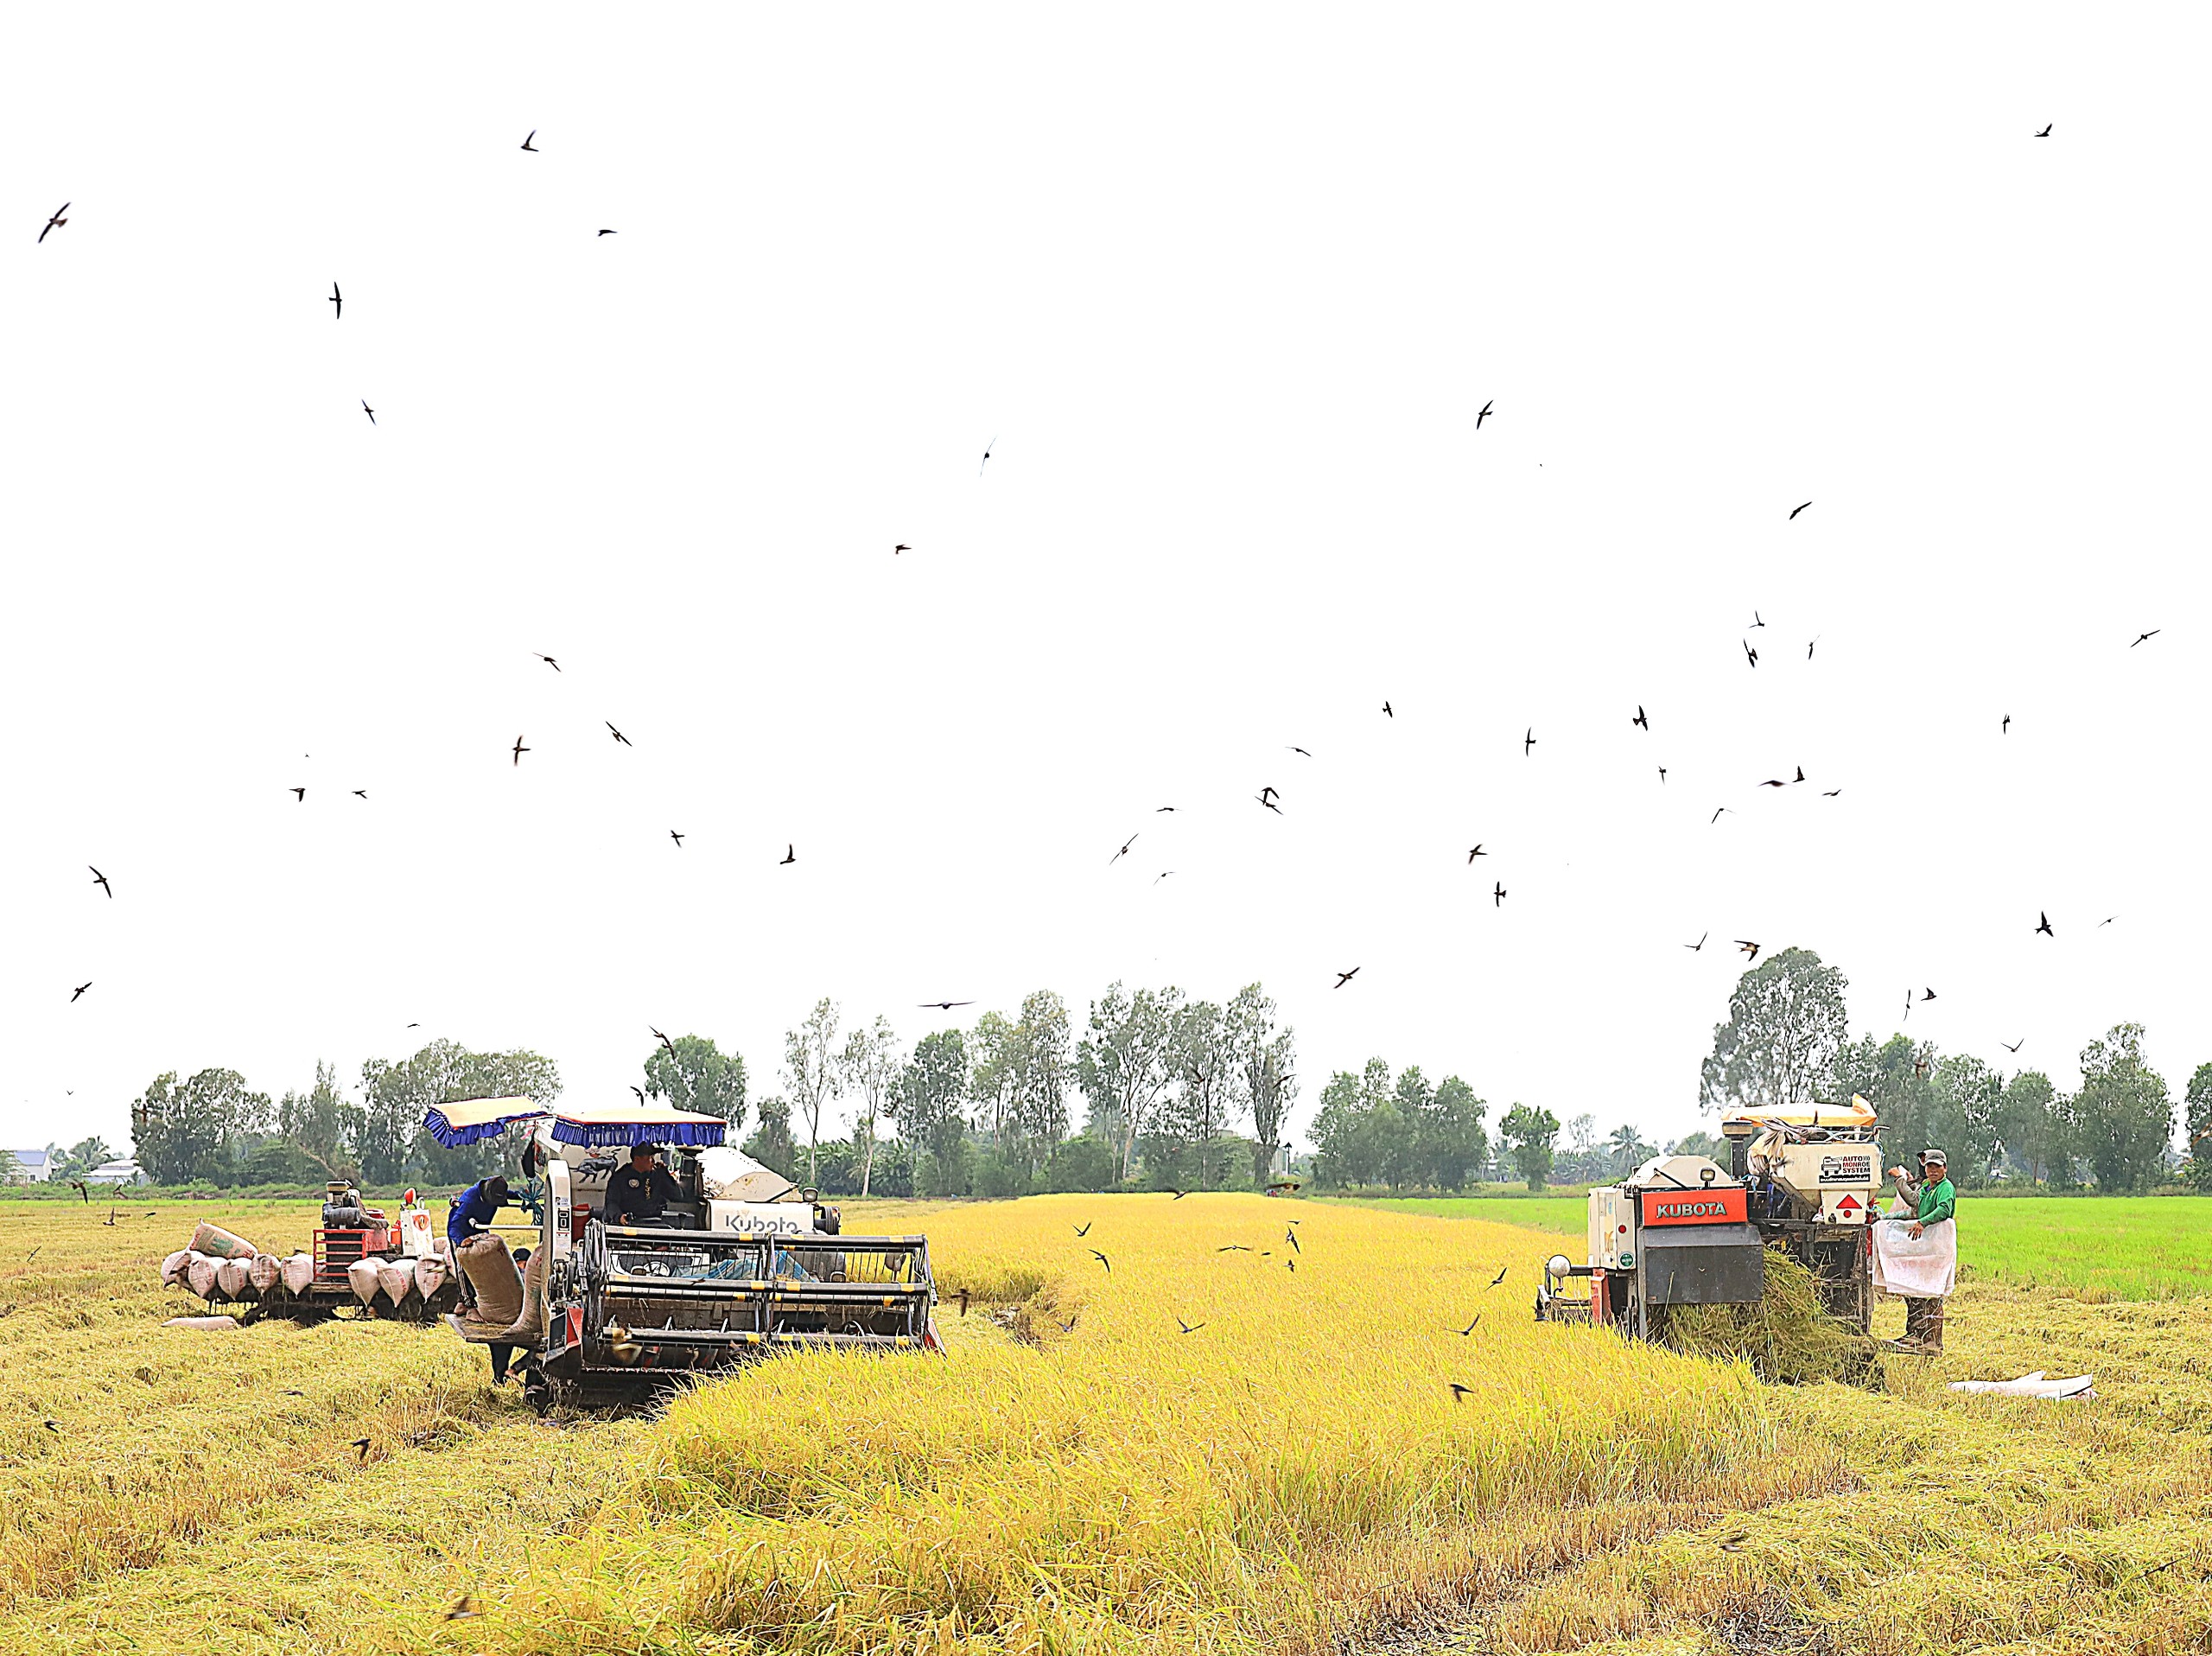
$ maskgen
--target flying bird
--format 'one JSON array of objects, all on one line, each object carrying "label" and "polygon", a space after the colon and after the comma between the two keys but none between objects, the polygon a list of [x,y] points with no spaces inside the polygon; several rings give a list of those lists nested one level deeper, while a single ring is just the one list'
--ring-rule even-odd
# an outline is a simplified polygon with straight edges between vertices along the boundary
[{"label": "flying bird", "polygon": [[1173,806],[1164,806],[1155,808],[1155,813],[1173,813],[1176,808]]},{"label": "flying bird", "polygon": [[1758,613],[1755,608],[1754,616],[1754,621],[1750,626],[1754,628],[1764,627],[1765,624]]},{"label": "flying bird", "polygon": [[1224,1245],[1217,1248],[1217,1252],[1253,1252],[1248,1245]]},{"label": "flying bird", "polygon": [[520,147],[523,150],[532,153],[537,153],[532,142],[536,134],[533,128]]},{"label": "flying bird", "polygon": [[71,204],[66,201],[49,219],[41,231],[37,241],[41,244],[51,229],[66,226],[67,220],[65,216]]},{"label": "flying bird", "polygon": [[1818,640],[1817,637],[1814,640],[1808,641],[1807,657],[1808,660],[1813,659],[1814,651]]},{"label": "flying bird", "polygon": [[2130,648],[2134,647],[2151,638],[2157,635],[2163,629],[2151,629],[2139,634],[2136,640],[2131,644]]},{"label": "flying bird", "polygon": [[795,863],[795,847],[791,844],[787,842],[787,853],[785,857],[779,862],[779,866],[788,865]]},{"label": "flying bird", "polygon": [[978,474],[979,478],[983,475],[983,471],[992,455],[998,438],[995,435],[987,445],[979,465]]},{"label": "flying bird", "polygon": [[922,1010],[932,1009],[945,1011],[974,1003],[973,1000],[961,1000],[925,1003],[919,1003]]},{"label": "flying bird", "polygon": [[1640,704],[1631,721],[1632,724],[1641,727],[1649,732],[1648,720],[1643,708]]},{"label": "flying bird", "polygon": [[365,398],[360,400],[365,412],[371,420],[372,425],[376,424],[374,411],[366,403]]},{"label": "flying bird", "polygon": [[366,1454],[372,1440],[365,1437],[352,1441],[352,1446],[356,1448],[361,1461],[365,1462]]},{"label": "flying bird", "polygon": [[92,984],[89,980],[86,984],[75,987],[70,997],[70,1003],[73,1003],[85,994]]},{"label": "flying bird", "polygon": [[303,803],[304,796],[306,790],[304,787],[295,787],[287,790],[296,793],[296,801]]},{"label": "flying bird", "polygon": [[1109,1275],[1111,1271],[1110,1261],[1102,1252],[1094,1249],[1090,1251],[1090,1256],[1098,1261]]},{"label": "flying bird", "polygon": [[1492,1289],[1501,1284],[1505,1279],[1510,1266],[1502,1266],[1500,1271],[1489,1284]]},{"label": "flying bird", "polygon": [[48,1430],[58,1435],[62,1434],[63,1430],[57,1422],[49,1417],[42,1420],[43,1426]]},{"label": "flying bird", "polygon": [[87,865],[94,877],[94,882],[103,889],[111,901],[113,895],[109,881],[96,867]]},{"label": "flying bird", "polygon": [[2055,938],[2055,934],[2048,920],[2047,914],[2039,910],[2039,924],[2035,929],[2037,933]]},{"label": "flying bird", "polygon": [[1779,788],[1786,786],[1783,781],[1774,779],[1768,779],[1757,785],[1760,787]]},{"label": "flying bird", "polygon": [[611,733],[613,740],[621,745],[629,746],[632,745],[626,736],[609,722],[603,721]]},{"label": "flying bird", "polygon": [[1709,938],[1709,931],[1703,934],[1696,944],[1681,946],[1692,952],[1700,952],[1706,942]]},{"label": "flying bird", "polygon": [[86,1182],[81,1180],[72,1180],[68,1181],[71,1187],[78,1191],[84,1203],[89,1206],[89,1190]]},{"label": "flying bird", "polygon": [[1523,745],[1524,757],[1528,756],[1530,749],[1535,745],[1533,735],[1533,727],[1529,726],[1526,729]]},{"label": "flying bird", "polygon": [[1173,874],[1175,870],[1165,870],[1156,876],[1153,883],[1156,885]]},{"label": "flying bird", "polygon": [[365,800],[368,797],[365,790],[356,789],[352,791],[354,796]]},{"label": "flying bird", "polygon": [[900,543],[893,545],[894,556],[901,554],[906,551],[912,549],[910,544]]},{"label": "flying bird", "polygon": [[601,228],[597,232],[597,235],[601,237],[609,234],[617,233],[613,229]]},{"label": "flying bird", "polygon": [[1484,420],[1492,413],[1492,400],[1486,400],[1484,408],[1478,411],[1477,418],[1477,428],[1478,431]]},{"label": "flying bird", "polygon": [[1658,766],[1657,769],[1660,779],[1664,786],[1667,774],[1667,767]]},{"label": "flying bird", "polygon": [[684,837],[683,835],[672,829],[670,831],[670,837],[675,843],[677,848],[681,848]]},{"label": "flying bird", "polygon": [[1743,646],[1751,666],[1755,670],[1758,660],[1758,654],[1756,649],[1749,644],[1747,640],[1743,640]]},{"label": "flying bird", "polygon": [[632,1084],[629,1087],[637,1099],[639,1105],[641,1109],[645,1107],[646,1103],[646,1098],[642,1089]]},{"label": "flying bird", "polygon": [[1468,852],[1468,861],[1470,865],[1477,857],[1486,854],[1481,844],[1478,844]]},{"label": "flying bird", "polygon": [[1287,1227],[1286,1240],[1294,1252],[1303,1252],[1297,1237],[1294,1226]]},{"label": "flying bird", "polygon": [[1755,961],[1762,946],[1756,941],[1743,939],[1734,939],[1740,950],[1745,953],[1751,961]]},{"label": "flying bird", "polygon": [[1265,791],[1260,795],[1255,796],[1256,802],[1261,803],[1264,807],[1277,814],[1283,814],[1279,806],[1269,799]]},{"label": "flying bird", "polygon": [[1071,1334],[1080,1316],[1078,1312],[1071,1314],[1071,1317],[1064,1323],[1057,1323],[1065,1334]]},{"label": "flying bird", "polygon": [[1455,1404],[1461,1401],[1465,1396],[1474,1395],[1473,1389],[1457,1382],[1448,1382],[1449,1389]]},{"label": "flying bird", "polygon": [[2011,717],[2008,713],[2003,717],[2000,724],[2000,735],[2008,734]]},{"label": "flying bird", "polygon": [[1307,749],[1294,745],[1289,745],[1288,750],[1309,758],[1313,756]]},{"label": "flying bird", "polygon": [[1080,1238],[1086,1237],[1094,1221],[1086,1221],[1082,1226],[1075,1227],[1075,1233]]},{"label": "flying bird", "polygon": [[1839,787],[1838,789],[1824,791],[1821,797],[1831,798],[1838,797],[1842,790]]},{"label": "flying bird", "polygon": [[1795,774],[1792,780],[1794,783],[1801,784],[1807,780],[1801,765],[1796,767]]},{"label": "flying bird", "polygon": [[2099,923],[2099,929],[2113,922],[2119,917],[2115,915],[2107,918]]},{"label": "flying bird", "polygon": [[1350,982],[1363,968],[1356,967],[1346,971],[1342,971],[1338,974],[1337,982],[1332,987],[1339,989]]},{"label": "flying bird", "polygon": [[2024,1036],[2018,1041],[2009,1043],[2000,1043],[2007,1051],[2017,1054],[2024,1043]]},{"label": "flying bird", "polygon": [[514,767],[518,767],[520,756],[524,753],[531,750],[524,746],[522,736],[518,736],[512,749]]},{"label": "flying bird", "polygon": [[1501,907],[1503,896],[1509,894],[1500,882],[1494,882],[1494,908]]},{"label": "flying bird", "polygon": [[1382,705],[1382,710],[1387,717],[1394,718],[1395,715],[1391,703],[1386,700]]},{"label": "flying bird", "polygon": [[1810,506],[1813,502],[1808,500],[1793,510],[1789,515],[1789,520],[1794,520],[1795,517]]},{"label": "flying bird", "polygon": [[1732,814],[1732,808],[1724,806],[1717,808],[1712,818],[1709,819],[1709,825],[1716,823],[1719,815],[1726,813]]},{"label": "flying bird", "polygon": [[2045,128],[2031,136],[2037,137],[2046,137],[2050,136],[2054,124],[2047,124]]},{"label": "flying bird", "polygon": [[1192,1325],[1183,1322],[1180,1317],[1177,1315],[1176,1320],[1182,1334],[1194,1334],[1206,1326],[1205,1322],[1196,1325]]},{"label": "flying bird", "polygon": [[649,1025],[649,1029],[657,1040],[669,1053],[671,1058],[676,1058],[677,1054],[670,1038],[656,1028]]},{"label": "flying bird", "polygon": [[1140,835],[1133,834],[1109,860],[1109,867],[1128,851],[1129,848]]},{"label": "flying bird", "polygon": [[338,283],[334,280],[334,291],[328,302],[334,305],[334,320],[337,320],[342,317],[342,296]]},{"label": "flying bird", "polygon": [[1922,998],[1923,1002],[1931,1002],[1937,997],[1936,992],[1930,988],[1924,988]]},{"label": "flying bird", "polygon": [[450,1608],[445,1613],[443,1619],[448,1621],[480,1617],[483,1613],[473,1595],[465,1595]]},{"label": "flying bird", "polygon": [[542,653],[532,652],[531,653],[557,672],[562,671],[556,659]]}]

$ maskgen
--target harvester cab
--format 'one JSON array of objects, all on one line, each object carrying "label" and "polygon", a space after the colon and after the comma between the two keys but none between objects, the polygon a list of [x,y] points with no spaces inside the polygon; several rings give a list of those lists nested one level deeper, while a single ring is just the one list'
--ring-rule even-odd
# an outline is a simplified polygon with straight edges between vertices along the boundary
[{"label": "harvester cab", "polygon": [[[1535,1308],[1538,1320],[1610,1325],[1633,1337],[1664,1340],[1669,1309],[1676,1305],[1756,1303],[1765,1296],[1766,1249],[1785,1252],[1812,1272],[1824,1309],[1864,1333],[1871,1316],[1871,1225],[1878,1199],[1880,1163],[1873,1110],[1856,1097],[1849,1105],[1816,1105],[1724,1121],[1732,1167],[1696,1156],[1654,1156],[1622,1183],[1589,1192],[1586,1264],[1557,1254],[1548,1263]],[[1587,1298],[1570,1291],[1577,1278],[1589,1282]]]},{"label": "harvester cab", "polygon": [[[542,1191],[533,1254],[513,1322],[454,1316],[447,1320],[467,1340],[524,1347],[531,1399],[543,1411],[561,1403],[620,1400],[688,1372],[720,1367],[780,1351],[817,1345],[887,1351],[936,1348],[933,1280],[924,1236],[844,1237],[838,1210],[724,1143],[721,1119],[673,1109],[544,1110],[519,1099],[450,1104],[431,1112],[426,1124],[442,1143],[467,1144],[518,1125],[525,1134],[521,1169]],[[679,1193],[651,1225],[609,1224],[604,1211],[606,1191],[620,1158],[637,1143],[661,1145]],[[512,1266],[494,1249],[483,1264],[493,1287],[513,1292]],[[465,1249],[462,1266],[474,1283],[477,1260]],[[499,1303],[487,1291],[477,1309]]]}]

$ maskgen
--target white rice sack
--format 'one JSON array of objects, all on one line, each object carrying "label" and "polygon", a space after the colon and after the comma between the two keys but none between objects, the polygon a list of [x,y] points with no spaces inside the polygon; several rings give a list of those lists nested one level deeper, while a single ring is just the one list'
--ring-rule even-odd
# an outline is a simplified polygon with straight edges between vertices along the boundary
[{"label": "white rice sack", "polygon": [[287,1288],[296,1294],[304,1293],[314,1281],[315,1265],[312,1256],[305,1252],[297,1252],[285,1259],[282,1265],[282,1279]]},{"label": "white rice sack", "polygon": [[186,1278],[192,1291],[203,1297],[212,1297],[217,1290],[217,1270],[220,1262],[214,1258],[194,1252],[190,1256],[187,1264]]},{"label": "white rice sack", "polygon": [[187,1266],[193,1257],[192,1250],[178,1250],[166,1257],[162,1265],[161,1280],[164,1286],[175,1286],[184,1281]]},{"label": "white rice sack", "polygon": [[216,1257],[250,1259],[257,1251],[252,1244],[232,1232],[207,1222],[202,1222],[196,1226],[191,1243],[192,1249]]},{"label": "white rice sack", "polygon": [[366,1306],[374,1299],[378,1289],[378,1267],[381,1262],[375,1258],[365,1258],[354,1262],[346,1268],[349,1285],[356,1298]]},{"label": "white rice sack", "polygon": [[381,1260],[378,1262],[377,1278],[378,1286],[396,1307],[401,1303],[414,1283],[413,1261],[403,1258],[398,1260]]},{"label": "white rice sack", "polygon": [[216,1274],[221,1294],[227,1298],[238,1298],[247,1288],[249,1279],[250,1261],[238,1258],[225,1258],[219,1263]]},{"label": "white rice sack", "polygon": [[275,1288],[282,1279],[283,1264],[275,1255],[259,1254],[248,1265],[248,1278],[251,1286],[258,1292],[266,1293]]},{"label": "white rice sack", "polygon": [[207,1331],[232,1330],[240,1326],[236,1318],[226,1315],[222,1315],[181,1316],[166,1320],[163,1327]]},{"label": "white rice sack", "polygon": [[435,1296],[446,1283],[448,1275],[446,1260],[435,1256],[425,1256],[414,1260],[414,1277],[416,1288],[426,1300]]}]

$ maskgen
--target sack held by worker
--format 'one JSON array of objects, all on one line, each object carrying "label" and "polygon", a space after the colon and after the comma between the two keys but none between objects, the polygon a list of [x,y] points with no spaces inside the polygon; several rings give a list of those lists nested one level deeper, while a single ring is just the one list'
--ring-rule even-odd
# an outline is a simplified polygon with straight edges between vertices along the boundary
[{"label": "sack held by worker", "polygon": [[1897,1193],[1889,1212],[1873,1229],[1872,1283],[1877,1290],[1904,1300],[1908,1324],[1899,1350],[1940,1355],[1942,1341],[1943,1303],[1956,1284],[1955,1191],[1948,1178],[1946,1154],[1931,1149],[1920,1156],[1921,1177],[1910,1179],[1901,1167],[1889,1169]]}]

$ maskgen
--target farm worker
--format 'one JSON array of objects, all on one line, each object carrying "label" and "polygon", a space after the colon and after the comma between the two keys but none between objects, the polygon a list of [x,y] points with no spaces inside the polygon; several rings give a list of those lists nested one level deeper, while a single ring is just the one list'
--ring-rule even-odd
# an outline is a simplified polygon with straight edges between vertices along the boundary
[{"label": "farm worker", "polygon": [[468,1188],[454,1201],[448,1217],[448,1237],[456,1268],[461,1246],[469,1238],[488,1232],[499,1211],[509,1201],[509,1188],[503,1175],[493,1175]]},{"label": "farm worker", "polygon": [[[495,1386],[505,1382],[512,1358],[518,1348],[515,1345],[494,1342],[488,1346],[493,1382]],[[513,1257],[518,1266],[526,1265],[531,1251],[526,1247],[515,1250]]]},{"label": "farm worker", "polygon": [[[1901,1168],[1891,1169],[1900,1194],[1914,1207],[1912,1218],[1897,1215],[1887,1222],[1903,1225],[1908,1236],[1917,1243],[1935,1226],[1950,1226],[1955,1213],[1955,1189],[1948,1176],[1947,1156],[1940,1150],[1929,1150],[1921,1156],[1922,1176],[1918,1181],[1907,1180]],[[1940,1294],[1931,1296],[1905,1296],[1906,1330],[1902,1347],[1936,1355],[1942,1348],[1943,1300]],[[1946,1283],[1955,1276],[1955,1244],[1953,1232],[1948,1228],[1940,1234],[1950,1252],[1942,1275]]]},{"label": "farm worker", "polygon": [[605,1200],[605,1216],[607,1222],[626,1225],[649,1225],[662,1219],[668,1201],[681,1199],[681,1187],[666,1169],[656,1164],[657,1144],[642,1142],[631,1146],[629,1165],[616,1171],[609,1181]]}]

